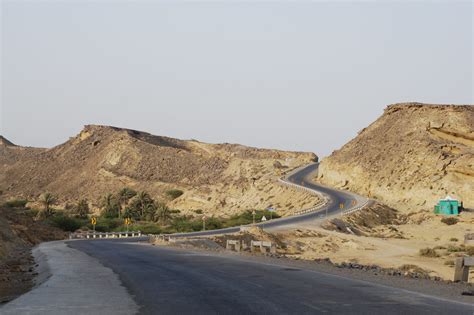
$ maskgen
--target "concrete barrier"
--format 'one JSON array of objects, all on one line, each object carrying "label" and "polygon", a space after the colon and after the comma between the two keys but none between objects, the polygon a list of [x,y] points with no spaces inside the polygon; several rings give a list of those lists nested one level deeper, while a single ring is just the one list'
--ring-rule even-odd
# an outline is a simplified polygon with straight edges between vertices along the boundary
[{"label": "concrete barrier", "polygon": [[239,240],[227,240],[226,243],[226,249],[229,250],[234,250],[238,252],[240,252],[240,251],[242,247],[242,242]]},{"label": "concrete barrier", "polygon": [[269,252],[275,254],[276,252],[276,245],[273,243],[269,241],[251,241],[250,248],[251,252],[253,252],[257,246],[263,254],[267,252],[267,247],[269,250]]},{"label": "concrete barrier", "polygon": [[456,259],[455,266],[454,281],[457,282],[468,282],[469,280],[469,268],[474,266],[474,257],[460,257]]},{"label": "concrete barrier", "polygon": [[474,245],[474,233],[469,233],[464,236],[464,244],[467,245]]}]

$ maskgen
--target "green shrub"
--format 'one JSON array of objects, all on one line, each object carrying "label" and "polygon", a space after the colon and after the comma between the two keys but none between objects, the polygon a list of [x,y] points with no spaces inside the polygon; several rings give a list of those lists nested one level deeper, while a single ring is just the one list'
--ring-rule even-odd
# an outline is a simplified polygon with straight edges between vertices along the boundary
[{"label": "green shrub", "polygon": [[464,245],[459,246],[449,245],[447,249],[448,252],[463,252],[465,249]]},{"label": "green shrub", "polygon": [[170,189],[172,190],[168,190],[164,193],[172,200],[173,200],[181,196],[184,192],[182,190],[174,189]]},{"label": "green shrub", "polygon": [[[99,217],[97,221],[96,228],[95,226],[96,231],[101,232],[108,232],[112,231],[116,229],[120,226],[124,224],[122,219],[115,218],[111,218],[106,216],[103,217]],[[90,229],[93,229],[92,223],[91,225],[90,223],[86,226]]]},{"label": "green shrub", "polygon": [[64,231],[73,232],[80,228],[83,224],[84,222],[78,219],[71,217],[66,216],[62,214],[58,214],[49,218],[48,220],[51,225],[61,229]]},{"label": "green shrub", "polygon": [[449,225],[453,225],[459,222],[458,218],[454,217],[445,217],[441,219],[441,222],[446,224]]},{"label": "green shrub", "polygon": [[21,208],[25,207],[28,202],[27,200],[22,199],[18,199],[16,200],[11,200],[6,202],[5,205],[6,206],[12,208]]},{"label": "green shrub", "polygon": [[459,240],[456,238],[450,238],[450,241],[452,242],[456,242]]},{"label": "green shrub", "polygon": [[[172,231],[179,232],[189,232],[198,231],[202,230],[202,220],[194,219],[192,217],[188,216],[176,216],[178,217],[174,217],[168,229],[168,234]],[[209,218],[206,222],[206,226],[208,227],[208,224]]]},{"label": "green shrub", "polygon": [[419,252],[420,256],[431,257],[439,257],[435,249],[429,248],[422,248],[424,249],[420,249]]},{"label": "green shrub", "polygon": [[198,209],[193,211],[197,214],[203,214],[203,210],[202,209]]}]

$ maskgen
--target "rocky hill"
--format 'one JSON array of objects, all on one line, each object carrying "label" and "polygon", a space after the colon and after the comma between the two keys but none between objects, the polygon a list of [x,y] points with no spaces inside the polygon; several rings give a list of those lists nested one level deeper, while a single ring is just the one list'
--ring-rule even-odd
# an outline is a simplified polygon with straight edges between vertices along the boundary
[{"label": "rocky hill", "polygon": [[388,106],[381,117],[369,126],[361,131],[358,136],[323,160],[320,165],[319,180],[325,183],[347,189],[380,200],[394,208],[402,210],[411,210],[432,209],[437,200],[450,195],[464,201],[465,207],[474,208],[474,106],[470,105],[459,106],[453,105],[431,105],[416,103],[402,103]]},{"label": "rocky hill", "polygon": [[109,192],[115,192],[125,187],[150,192],[155,199],[166,200],[165,191],[171,189],[178,189],[185,191],[183,195],[170,203],[171,206],[186,211],[201,209],[207,214],[226,215],[253,208],[264,208],[272,205],[278,208],[280,213],[288,213],[299,208],[309,206],[316,202],[315,197],[292,191],[277,184],[276,180],[280,172],[297,167],[318,159],[314,154],[261,149],[232,144],[208,144],[192,140],[187,141],[153,135],[140,131],[104,126],[89,125],[84,128],[80,134],[66,142],[50,149],[27,148],[14,145],[5,138],[0,145],[0,190],[2,199],[22,197],[34,200],[45,191],[54,193],[63,204],[74,202],[81,198],[87,198],[93,207],[97,208],[100,197]]}]

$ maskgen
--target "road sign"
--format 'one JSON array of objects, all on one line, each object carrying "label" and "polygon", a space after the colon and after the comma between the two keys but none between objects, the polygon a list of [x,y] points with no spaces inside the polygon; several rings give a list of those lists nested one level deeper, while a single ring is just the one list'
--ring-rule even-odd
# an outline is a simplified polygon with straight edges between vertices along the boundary
[{"label": "road sign", "polygon": [[352,200],[352,206],[355,206],[356,204],[356,200]]},{"label": "road sign", "polygon": [[261,220],[262,222],[267,221],[266,217],[264,215]]},{"label": "road sign", "polygon": [[208,217],[204,216],[202,217],[203,225],[203,231],[207,230],[206,229],[206,225],[205,225],[207,218]]},{"label": "road sign", "polygon": [[96,217],[92,217],[91,219],[91,223],[93,226],[93,230],[95,233],[95,227],[97,223],[97,219]]},{"label": "road sign", "polygon": [[339,209],[343,209],[344,207],[344,203],[340,203],[339,207],[341,208]]},{"label": "road sign", "polygon": [[133,223],[132,222],[131,218],[126,218],[125,217],[124,222],[127,228],[127,234],[129,230],[129,225]]},{"label": "road sign", "polygon": [[255,224],[255,218],[256,212],[254,209],[252,213],[253,219],[253,224]]}]

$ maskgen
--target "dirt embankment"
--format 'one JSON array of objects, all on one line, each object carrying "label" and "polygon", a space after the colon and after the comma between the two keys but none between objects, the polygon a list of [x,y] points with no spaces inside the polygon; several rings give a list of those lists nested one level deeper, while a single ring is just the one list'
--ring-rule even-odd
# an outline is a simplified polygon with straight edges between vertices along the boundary
[{"label": "dirt embankment", "polygon": [[148,191],[154,199],[167,201],[166,191],[170,189],[180,189],[185,193],[170,203],[171,207],[187,212],[200,209],[207,215],[226,216],[242,212],[248,209],[263,209],[270,206],[276,207],[281,215],[290,214],[296,210],[314,205],[318,201],[317,197],[301,192],[297,192],[277,184],[277,178],[281,173],[316,160],[317,156],[312,153],[292,152],[254,148],[233,144],[209,144],[192,140],[188,141],[153,135],[143,132],[115,127],[90,125],[84,128],[77,136],[62,144],[50,149],[41,149],[16,146],[6,140],[0,142],[0,190],[3,194],[2,198],[27,198],[32,201],[47,190],[57,196],[62,206],[73,203],[82,198],[87,198],[93,210],[98,210],[100,197],[109,192],[113,193],[125,187]]},{"label": "dirt embankment", "polygon": [[361,131],[358,136],[328,157],[322,160],[320,167],[319,180],[327,184],[347,189],[377,199],[393,208],[406,212],[424,210],[431,211],[439,199],[450,195],[463,201],[466,208],[474,208],[474,106],[470,105],[461,106],[449,105],[428,105],[415,103],[389,105],[382,116],[368,127]]},{"label": "dirt embankment", "polygon": [[34,268],[34,261],[31,255],[31,248],[35,245],[45,241],[64,239],[67,235],[62,231],[33,220],[27,209],[21,208],[13,208],[0,206],[0,303],[6,302],[29,290],[33,284],[33,279],[35,275]]}]

